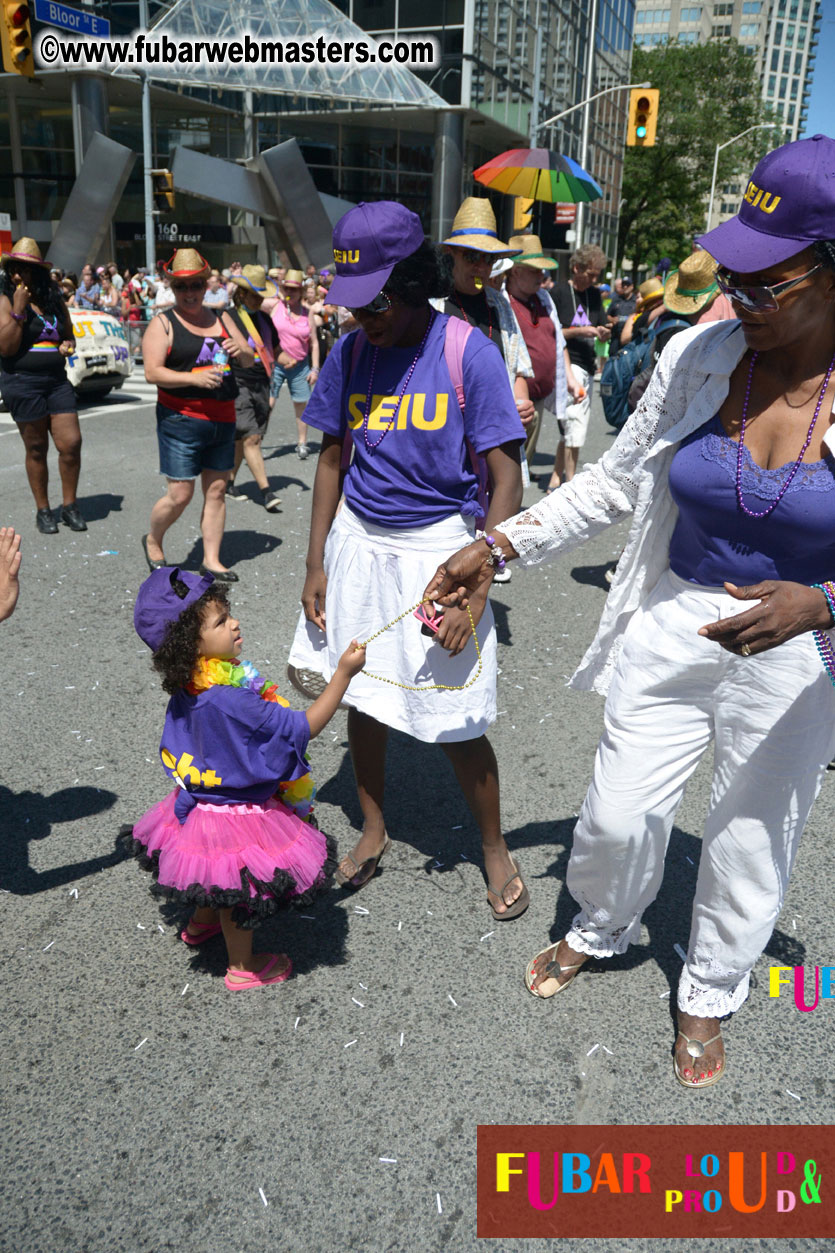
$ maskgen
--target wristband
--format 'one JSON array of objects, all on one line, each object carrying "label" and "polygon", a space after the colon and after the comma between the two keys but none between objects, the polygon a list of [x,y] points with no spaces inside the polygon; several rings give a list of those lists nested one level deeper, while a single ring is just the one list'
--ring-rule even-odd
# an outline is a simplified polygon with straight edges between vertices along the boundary
[{"label": "wristband", "polygon": [[26,321],[26,315],[22,314],[16,313],[12,310],[11,315],[12,319],[16,321],[17,323],[22,324]]}]

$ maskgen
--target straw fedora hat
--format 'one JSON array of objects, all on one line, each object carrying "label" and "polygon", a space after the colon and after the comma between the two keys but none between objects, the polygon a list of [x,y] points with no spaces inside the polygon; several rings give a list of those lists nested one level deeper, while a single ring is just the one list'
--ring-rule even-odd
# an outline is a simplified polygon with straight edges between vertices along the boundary
[{"label": "straw fedora hat", "polygon": [[211,271],[211,267],[206,259],[193,248],[178,249],[169,261],[162,264],[162,270],[169,278],[188,277],[207,277]]},{"label": "straw fedora hat", "polygon": [[671,272],[664,285],[664,306],[671,312],[687,315],[699,313],[710,304],[718,293],[718,286],[716,276],[717,263],[711,255],[702,249],[693,253],[682,262],[677,270]]},{"label": "straw fedora hat", "polygon": [[445,245],[470,249],[493,254],[514,254],[520,250],[507,244],[498,239],[496,218],[489,201],[483,198],[468,197],[463,201],[454,218],[452,230],[449,237],[441,242]]},{"label": "straw fedora hat", "polygon": [[639,285],[635,310],[640,311],[655,306],[664,297],[664,286],[661,277],[654,276]]},{"label": "straw fedora hat", "polygon": [[283,283],[284,288],[288,286],[301,288],[304,282],[305,277],[302,271],[294,269],[287,269]]},{"label": "straw fedora hat", "polygon": [[557,269],[559,264],[543,251],[540,238],[532,233],[523,235],[511,236],[509,246],[518,252],[513,261],[513,265],[522,265],[540,270],[545,269]]},{"label": "straw fedora hat", "polygon": [[243,266],[241,274],[230,276],[230,282],[243,289],[263,297],[266,293],[266,281],[267,277],[265,267],[258,265],[248,265]]},{"label": "straw fedora hat", "polygon": [[0,254],[0,262],[15,261],[27,264],[40,266],[48,270],[51,268],[50,263],[43,260],[40,248],[35,240],[30,237],[23,237],[12,246],[11,251]]}]

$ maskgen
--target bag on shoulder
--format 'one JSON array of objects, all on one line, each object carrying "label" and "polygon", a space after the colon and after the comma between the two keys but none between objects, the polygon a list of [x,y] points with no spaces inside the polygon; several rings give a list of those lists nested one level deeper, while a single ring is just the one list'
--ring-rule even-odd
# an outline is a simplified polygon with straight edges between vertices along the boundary
[{"label": "bag on shoulder", "polygon": [[621,348],[615,357],[611,357],[606,361],[600,379],[599,387],[605,418],[610,425],[619,429],[629,417],[628,399],[630,387],[633,381],[647,365],[650,357],[652,341],[654,334],[651,330],[646,339],[637,342],[633,341]]}]

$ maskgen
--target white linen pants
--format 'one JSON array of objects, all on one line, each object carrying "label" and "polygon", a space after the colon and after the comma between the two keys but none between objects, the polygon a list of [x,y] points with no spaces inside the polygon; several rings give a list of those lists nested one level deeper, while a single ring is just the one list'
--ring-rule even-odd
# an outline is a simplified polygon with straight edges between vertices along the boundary
[{"label": "white linen pants", "polygon": [[745,606],[721,589],[696,588],[668,570],[629,625],[604,712],[604,732],[597,751],[593,779],[577,824],[565,883],[581,908],[566,938],[572,949],[602,957],[622,952],[639,937],[641,916],[659,891],[671,828],[688,780],[711,741],[714,745],[714,774],[703,838],[687,956],[678,989],[678,1009],[697,1016],[720,1017],[737,1009],[747,997],[750,972],[769,940],[782,905],[798,842],[835,748],[835,691],[819,659],[811,633],[801,635],[774,649],[746,659],[697,634],[699,626],[740,613]]}]

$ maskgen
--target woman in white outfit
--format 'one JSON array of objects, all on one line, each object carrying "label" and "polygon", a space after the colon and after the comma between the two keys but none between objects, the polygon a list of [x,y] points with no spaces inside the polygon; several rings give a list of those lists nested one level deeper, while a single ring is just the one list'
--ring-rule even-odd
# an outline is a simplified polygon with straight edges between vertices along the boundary
[{"label": "woman in white outfit", "polygon": [[[746,1000],[751,970],[767,943],[781,908],[797,844],[835,747],[835,658],[829,641],[835,603],[835,473],[830,447],[835,376],[835,140],[818,136],[779,148],[757,165],[737,216],[699,240],[720,263],[718,278],[740,319],[681,332],[666,348],[642,402],[602,460],[538,505],[494,528],[505,557],[536,563],[549,552],[565,552],[631,512],[635,518],[596,637],[573,678],[572,685],[609,693],[593,779],[578,820],[566,883],[581,908],[565,938],[530,961],[525,982],[534,996],[549,997],[569,986],[586,959],[621,953],[638,938],[641,916],[659,890],[669,835],[686,783],[710,742],[714,745],[714,779],[703,844],[686,961],[679,984],[675,1074],[690,1089],[714,1083],[725,1073],[720,1021]],[[476,542],[448,559],[426,591],[459,604],[489,577],[486,546]]]}]

